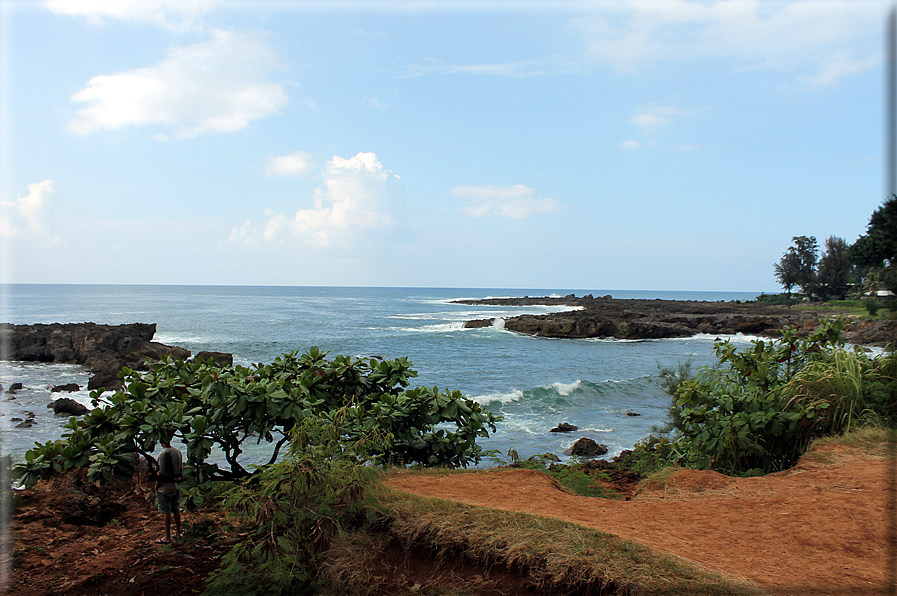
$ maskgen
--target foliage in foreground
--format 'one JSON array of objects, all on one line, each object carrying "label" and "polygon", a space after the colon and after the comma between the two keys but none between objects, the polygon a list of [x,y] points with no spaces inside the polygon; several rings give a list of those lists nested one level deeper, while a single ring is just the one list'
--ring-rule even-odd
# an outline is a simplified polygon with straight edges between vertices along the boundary
[{"label": "foliage in foreground", "polygon": [[862,419],[872,418],[885,425],[893,425],[897,420],[897,354],[871,358],[859,348],[852,351],[844,349],[842,321],[830,321],[823,324],[805,340],[799,339],[794,329],[783,330],[783,338],[776,342],[758,340],[748,349],[739,351],[727,341],[715,344],[718,366],[701,369],[694,379],[681,382],[675,390],[672,414],[675,437],[672,442],[653,446],[662,448],[669,459],[687,467],[709,468],[728,474],[755,474],[781,470],[792,466],[816,437],[846,433]]},{"label": "foliage in foreground", "polygon": [[375,506],[367,491],[376,473],[374,468],[356,463],[383,443],[384,436],[373,429],[363,437],[351,442],[343,441],[341,428],[349,419],[348,408],[340,408],[329,422],[307,417],[295,431],[288,458],[270,466],[257,476],[240,482],[225,495],[218,507],[237,518],[237,523],[243,530],[241,540],[223,557],[221,566],[210,578],[206,593],[213,596],[304,594],[316,593],[322,556],[336,539],[345,536],[346,531],[365,526],[374,518]]},{"label": "foliage in foreground", "polygon": [[[173,435],[172,443],[186,445],[187,507],[200,506],[213,481],[238,479],[253,475],[241,461],[245,441],[273,444],[267,466],[275,462],[294,429],[309,417],[331,425],[337,410],[344,418],[339,424],[344,442],[358,441],[376,427],[385,437],[369,451],[373,463],[418,463],[426,465],[463,466],[480,460],[481,448],[475,440],[495,430],[496,417],[472,400],[463,397],[460,392],[423,387],[408,389],[408,379],[418,376],[407,359],[369,360],[338,356],[330,360],[325,352],[312,348],[300,356],[297,352],[285,353],[270,364],[228,367],[209,361],[162,360],[152,363],[146,373],[123,368],[123,388],[106,398],[100,390],[91,394],[95,408],[80,420],[71,418],[62,440],[40,444],[26,453],[25,461],[14,470],[25,486],[72,468],[88,467],[90,480],[102,482],[134,475],[140,455],[155,467],[152,454],[160,440]],[[209,459],[217,455],[227,461],[225,468]]]}]

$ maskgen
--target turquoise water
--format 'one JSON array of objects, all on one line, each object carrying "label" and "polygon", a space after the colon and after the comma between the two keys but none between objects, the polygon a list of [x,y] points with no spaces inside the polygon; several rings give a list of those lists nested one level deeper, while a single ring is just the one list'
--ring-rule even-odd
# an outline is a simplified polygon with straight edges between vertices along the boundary
[{"label": "turquoise water", "polygon": [[[616,298],[716,300],[753,299],[757,293],[643,292],[584,289],[479,289],[287,287],[9,285],[3,288],[0,321],[14,323],[90,322],[112,324],[140,322],[157,324],[156,341],[197,351],[210,350],[234,353],[236,363],[268,362],[283,352],[317,346],[332,353],[356,356],[408,357],[420,375],[414,384],[459,390],[504,417],[497,430],[482,446],[505,453],[512,447],[523,457],[548,451],[561,455],[578,437],[587,436],[609,447],[608,458],[630,447],[664,422],[669,399],[656,383],[658,366],[672,366],[690,358],[698,365],[711,364],[714,336],[645,341],[545,339],[515,334],[498,326],[463,330],[465,320],[551,312],[549,307],[500,307],[451,304],[451,300],[505,296],[611,295]],[[75,382],[85,386],[89,374],[78,366],[23,363],[1,363],[0,382],[4,387],[17,380],[26,386],[13,400],[0,399],[0,449],[18,458],[35,442],[58,438],[65,420],[56,418],[45,406],[56,396],[49,393],[51,385]],[[547,432],[562,421],[578,425],[579,431],[565,436]],[[32,411],[37,424],[28,429],[16,428],[12,418],[25,418]],[[86,389],[71,396],[89,405]],[[738,336],[733,341],[747,343],[751,338]]]}]

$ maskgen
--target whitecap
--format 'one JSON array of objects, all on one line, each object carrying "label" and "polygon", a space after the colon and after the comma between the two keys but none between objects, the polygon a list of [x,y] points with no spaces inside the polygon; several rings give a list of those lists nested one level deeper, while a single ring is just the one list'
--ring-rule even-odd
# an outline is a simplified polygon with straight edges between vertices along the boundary
[{"label": "whitecap", "polygon": [[482,405],[497,402],[504,404],[515,402],[521,400],[524,396],[523,390],[512,390],[514,391],[503,393],[495,393],[472,397],[471,398]]},{"label": "whitecap", "polygon": [[571,383],[567,384],[559,382],[553,383],[550,387],[555,389],[559,395],[563,396],[567,396],[577,389],[581,387],[582,381],[578,380]]}]

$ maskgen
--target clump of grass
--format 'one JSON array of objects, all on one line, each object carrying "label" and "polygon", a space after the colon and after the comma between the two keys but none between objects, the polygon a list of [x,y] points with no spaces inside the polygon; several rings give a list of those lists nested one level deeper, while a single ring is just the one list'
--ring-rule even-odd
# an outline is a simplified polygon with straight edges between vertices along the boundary
[{"label": "clump of grass", "polygon": [[897,430],[873,424],[867,424],[842,435],[822,437],[814,441],[807,455],[826,462],[827,457],[818,453],[820,451],[825,451],[827,447],[840,446],[858,450],[868,455],[883,457],[888,455],[889,451],[897,442]]}]

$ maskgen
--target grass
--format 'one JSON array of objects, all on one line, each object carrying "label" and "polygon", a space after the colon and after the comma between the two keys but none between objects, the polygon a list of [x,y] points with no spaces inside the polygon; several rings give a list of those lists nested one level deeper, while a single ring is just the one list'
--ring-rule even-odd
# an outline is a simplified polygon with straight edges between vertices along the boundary
[{"label": "grass", "polygon": [[[333,593],[364,595],[376,593],[384,588],[383,580],[370,572],[370,565],[359,566],[359,561],[376,559],[378,552],[390,545],[411,556],[425,556],[443,566],[442,578],[447,580],[405,591],[393,589],[390,594],[418,593],[462,596],[479,593],[479,589],[489,585],[491,575],[514,575],[526,584],[520,591],[548,594],[625,594],[636,596],[685,594],[728,595],[758,594],[756,589],[705,571],[685,561],[599,531],[563,521],[520,513],[508,512],[420,497],[381,487],[375,489],[384,515],[379,539],[370,535],[354,536],[329,554],[326,575]],[[462,563],[469,569],[480,569],[480,574],[459,574],[452,570]]]},{"label": "grass", "polygon": [[811,457],[823,463],[833,463],[831,458],[823,454],[816,453],[820,451],[826,451],[826,447],[838,446],[861,451],[865,454],[880,457],[888,456],[890,449],[897,445],[897,431],[874,425],[867,425],[838,436],[827,436],[814,441],[805,457]]}]

